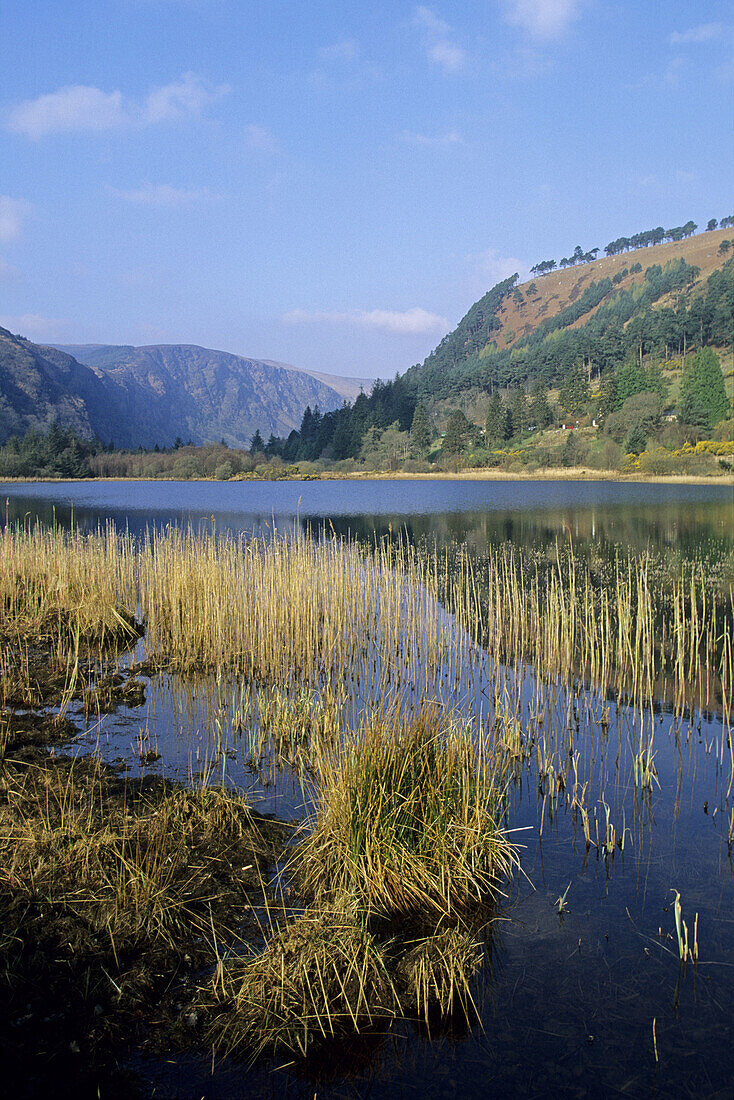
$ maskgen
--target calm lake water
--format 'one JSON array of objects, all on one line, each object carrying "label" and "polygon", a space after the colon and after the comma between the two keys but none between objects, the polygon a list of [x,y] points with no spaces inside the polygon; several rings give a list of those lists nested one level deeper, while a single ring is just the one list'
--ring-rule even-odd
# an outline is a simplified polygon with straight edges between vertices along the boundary
[{"label": "calm lake water", "polygon": [[729,485],[656,485],[606,482],[442,481],[379,480],[375,481],[259,482],[61,482],[24,484],[0,482],[8,520],[39,517],[43,522],[76,523],[80,529],[92,529],[108,521],[133,532],[170,523],[256,534],[289,529],[296,523],[305,527],[333,526],[337,532],[369,537],[403,529],[412,537],[426,536],[444,540],[484,542],[508,539],[523,543],[541,542],[567,536],[645,548],[649,544],[678,550],[700,546],[711,540],[728,552],[734,545],[734,489]]},{"label": "calm lake water", "polygon": [[[332,1053],[315,1068],[250,1067],[226,1060],[213,1067],[208,1055],[131,1060],[145,1093],[168,1097],[394,1097],[402,1094],[432,1097],[734,1097],[734,865],[728,835],[734,807],[729,771],[718,764],[717,745],[730,745],[719,714],[688,713],[682,720],[665,707],[642,718],[653,723],[658,785],[643,798],[632,782],[630,755],[640,717],[624,707],[613,707],[608,739],[581,733],[576,744],[581,778],[589,783],[585,801],[602,822],[607,812],[626,842],[610,859],[587,849],[567,799],[543,799],[535,763],[521,769],[510,791],[508,825],[523,845],[521,867],[488,944],[488,963],[475,991],[482,1024],[429,1037],[408,1023]],[[134,532],[170,523],[262,534],[298,525],[366,538],[403,531],[416,540],[462,543],[477,551],[505,539],[536,547],[572,537],[579,551],[657,550],[672,558],[714,563],[722,580],[731,577],[734,552],[734,493],[729,485],[681,486],[575,482],[398,482],[237,483],[64,483],[4,486],[7,519],[37,518],[92,529],[109,520]],[[144,730],[162,757],[150,770],[184,778],[208,750],[207,688],[159,677],[149,683],[146,706],[111,716],[79,737],[79,750],[95,747],[139,770],[137,743]],[[261,808],[296,817],[303,811],[300,789],[285,779],[275,790],[251,773],[244,749],[228,760],[228,780],[260,800]],[[699,965],[679,965],[672,905],[678,890],[689,930],[698,914]],[[566,892],[565,912],[559,914],[558,899]]]}]

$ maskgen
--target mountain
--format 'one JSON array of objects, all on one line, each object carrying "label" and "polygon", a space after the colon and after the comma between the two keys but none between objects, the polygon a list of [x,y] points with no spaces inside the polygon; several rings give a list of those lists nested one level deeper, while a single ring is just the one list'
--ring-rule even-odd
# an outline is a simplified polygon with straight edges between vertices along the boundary
[{"label": "mountain", "polygon": [[30,427],[44,432],[53,421],[72,427],[83,437],[96,433],[107,439],[117,426],[116,413],[117,394],[115,385],[68,354],[53,348],[39,346],[0,327],[0,442],[12,434],[23,435]]},{"label": "mountain", "polygon": [[734,312],[734,243],[720,248],[733,234],[727,229],[701,233],[685,240],[641,248],[550,272],[518,285],[516,276],[497,284],[478,301],[421,365],[410,369],[402,378],[419,399],[430,406],[442,401],[465,404],[472,393],[486,393],[497,387],[526,386],[538,377],[552,385],[564,379],[575,364],[583,364],[591,379],[620,364],[628,355],[653,353],[665,359],[682,355],[687,347],[708,343],[721,347],[730,344]]},{"label": "mountain", "polygon": [[[337,409],[319,418],[304,419],[302,432],[282,444],[280,452],[287,461],[358,458],[370,430],[379,434],[396,426],[402,432],[410,431],[418,404],[424,406],[435,427],[443,430],[454,411],[461,410],[474,425],[485,424],[491,393],[533,389],[536,382],[556,391],[568,378],[581,376],[595,392],[603,388],[607,397],[623,364],[645,363],[655,371],[662,365],[672,383],[669,396],[675,402],[683,358],[691,351],[709,346],[718,350],[729,379],[734,373],[734,256],[733,219],[731,225],[682,240],[642,247],[596,260],[579,249],[563,268],[518,284],[517,274],[499,283],[478,300],[421,365],[357,398],[351,407]],[[383,445],[394,448],[393,460],[406,441],[393,435]]]},{"label": "mountain", "polygon": [[[104,345],[100,344],[68,345],[52,345],[59,350],[65,352],[86,365],[103,370],[111,370],[134,359],[137,351],[166,350],[177,346],[156,345],[143,349],[130,345]],[[332,375],[327,373],[315,371],[272,360],[255,360],[244,358],[247,363],[260,363],[267,367],[305,375],[315,379],[334,391],[342,399],[353,401],[362,392],[369,393],[374,383],[374,379]],[[328,397],[328,403],[323,409],[335,407],[333,397]],[[226,355],[227,353],[201,349],[208,351],[212,355]]]},{"label": "mountain", "polygon": [[360,380],[323,377],[270,361],[257,360],[191,345],[124,346],[94,345],[40,346],[0,329],[0,442],[13,433],[22,433],[29,427],[44,428],[55,419],[85,435],[96,435],[126,447],[169,445],[179,438],[199,443],[224,439],[230,446],[247,446],[257,429],[266,440],[270,434],[285,435],[300,425],[305,407],[318,405],[324,412],[339,407],[360,385]]}]

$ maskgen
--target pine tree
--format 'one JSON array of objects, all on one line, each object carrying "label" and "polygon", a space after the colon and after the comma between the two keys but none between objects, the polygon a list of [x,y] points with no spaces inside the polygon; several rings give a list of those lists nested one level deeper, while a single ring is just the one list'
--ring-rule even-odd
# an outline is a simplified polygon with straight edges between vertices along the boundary
[{"label": "pine tree", "polygon": [[512,391],[509,401],[509,408],[510,430],[512,436],[518,436],[523,434],[527,429],[529,421],[529,409],[526,395],[522,389],[517,389]]},{"label": "pine tree", "polygon": [[426,409],[424,405],[420,403],[416,405],[410,432],[411,446],[414,452],[419,455],[426,454],[430,446],[432,435],[432,429],[430,420]]},{"label": "pine tree", "polygon": [[450,415],[442,445],[442,452],[446,455],[455,455],[463,452],[473,433],[473,427],[461,410],[456,410]]},{"label": "pine tree", "polygon": [[499,393],[495,392],[490,398],[486,421],[486,441],[488,444],[504,442],[508,436],[508,413]]},{"label": "pine tree", "polygon": [[571,371],[562,385],[559,396],[562,407],[566,412],[574,414],[582,412],[590,399],[590,388],[586,372],[581,365],[577,364]]},{"label": "pine tree", "polygon": [[718,421],[726,417],[730,411],[730,403],[727,397],[724,379],[719,359],[711,347],[705,347],[688,357],[681,382],[680,399],[680,410],[683,421],[709,431]]},{"label": "pine tree", "polygon": [[535,425],[538,430],[542,430],[550,426],[553,421],[553,415],[548,398],[547,390],[543,382],[539,378],[534,385],[533,398],[529,408],[529,416],[531,425]]}]

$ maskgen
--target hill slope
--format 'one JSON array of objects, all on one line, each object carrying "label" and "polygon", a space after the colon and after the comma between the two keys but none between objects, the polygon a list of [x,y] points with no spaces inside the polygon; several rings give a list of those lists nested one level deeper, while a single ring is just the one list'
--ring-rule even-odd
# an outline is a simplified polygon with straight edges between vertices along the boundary
[{"label": "hill slope", "polygon": [[[308,376],[317,380],[336,393],[339,398],[352,401],[362,392],[370,392],[375,379],[333,375],[294,366],[290,364],[271,360],[255,360],[248,357],[234,356],[247,362],[262,364],[266,367]],[[89,366],[106,370],[112,370],[133,360],[135,352],[141,350],[132,345],[112,345],[92,344],[62,345],[58,344],[53,346]],[[329,395],[327,409],[336,408],[334,396]],[[144,349],[150,351],[153,346],[162,349],[181,345],[155,345]],[[201,349],[209,351],[212,356],[225,355],[229,353]]]},{"label": "hill slope", "polygon": [[64,351],[72,351],[100,375],[112,380],[119,389],[123,416],[135,427],[136,442],[151,447],[154,443],[169,444],[178,437],[198,443],[223,439],[231,446],[247,446],[257,429],[266,440],[270,434],[285,435],[300,424],[307,404],[330,410],[342,405],[343,395],[334,388],[304,372],[270,361],[257,360],[194,345],[110,346],[106,345],[63,345]]},{"label": "hill slope", "polygon": [[80,435],[89,436],[96,433],[108,439],[116,424],[117,393],[115,385],[66,353],[49,347],[41,347],[0,327],[0,442],[12,434],[23,435],[30,427],[44,432],[55,421],[75,429]]},{"label": "hill slope", "polygon": [[732,236],[730,229],[702,233],[686,240],[640,249],[543,275],[519,285],[513,277],[495,286],[469,310],[454,331],[447,335],[421,366],[414,367],[403,377],[426,403],[458,398],[469,390],[524,385],[541,375],[547,384],[564,378],[575,363],[584,363],[591,377],[619,364],[630,352],[658,353],[665,358],[682,353],[692,343],[712,343],[721,347],[731,342],[734,313],[734,264],[718,246]]}]

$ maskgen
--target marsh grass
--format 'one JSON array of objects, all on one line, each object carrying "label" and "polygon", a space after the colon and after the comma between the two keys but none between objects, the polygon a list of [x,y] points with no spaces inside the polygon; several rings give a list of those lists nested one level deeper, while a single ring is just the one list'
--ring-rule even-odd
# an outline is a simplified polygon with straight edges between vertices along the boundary
[{"label": "marsh grass", "polygon": [[518,853],[496,822],[504,802],[501,778],[477,747],[472,731],[434,708],[425,708],[410,720],[372,721],[339,744],[321,739],[311,754],[317,817],[305,839],[296,845],[287,867],[299,898],[309,906],[301,915],[274,928],[263,950],[241,960],[221,962],[210,985],[202,989],[199,1003],[207,1015],[209,1038],[224,1053],[284,1048],[299,1055],[338,1035],[361,1032],[406,1014],[428,1023],[459,1012],[465,1020],[478,1018],[470,983],[484,957],[479,930],[490,920],[503,883],[516,863]]},{"label": "marsh grass", "polygon": [[370,932],[359,926],[343,911],[336,910],[317,913],[310,912],[274,932],[262,951],[247,958],[219,965],[211,985],[201,990],[199,1005],[208,1015],[207,1037],[222,1054],[247,1053],[254,1056],[269,1048],[288,1050],[305,1056],[314,1043],[373,1027],[376,1023],[392,1020],[400,1010],[398,994],[390,975],[385,950]]},{"label": "marsh grass", "polygon": [[150,1013],[165,1017],[158,1006],[168,987],[194,964],[203,965],[216,959],[212,939],[241,933],[262,899],[265,870],[282,851],[284,836],[278,825],[258,818],[239,797],[217,789],[184,789],[164,782],[126,781],[92,758],[39,757],[34,764],[6,758],[2,771],[3,798],[0,810],[0,962],[4,990],[0,1017],[3,1035],[13,1033],[19,1057],[42,1050],[63,1051],[72,1037],[93,1065],[99,1049],[104,1057],[112,1040],[131,1037]]},{"label": "marsh grass", "polygon": [[368,722],[364,728],[332,749],[325,745],[314,761],[316,816],[314,828],[298,851],[295,871],[300,890],[318,907],[348,897],[368,921],[374,916],[393,921],[429,922],[456,921],[497,898],[501,886],[517,860],[516,851],[498,824],[504,807],[504,781],[500,767],[486,753],[470,729],[435,708],[424,708],[412,718]]},{"label": "marsh grass", "polygon": [[256,687],[326,689],[392,703],[405,690],[427,691],[439,679],[448,682],[473,660],[472,645],[478,643],[495,659],[517,668],[531,664],[544,678],[584,682],[626,693],[633,703],[647,706],[656,696],[666,695],[681,710],[692,702],[721,710],[727,719],[732,706],[734,603],[731,587],[719,576],[708,579],[703,564],[663,575],[650,555],[620,557],[603,567],[576,557],[571,543],[546,561],[508,545],[476,561],[462,550],[449,556],[386,540],[369,549],[331,536],[314,541],[298,533],[269,541],[168,530],[138,540],[109,528],[92,535],[52,528],[6,526],[0,535],[0,636],[13,646],[42,639],[67,657],[74,638],[79,648],[130,644],[140,633],[136,618],[145,622],[144,652],[151,663],[177,671],[228,673]]},{"label": "marsh grass", "polygon": [[[656,695],[667,694],[681,716],[693,700],[715,703],[724,716],[717,757],[734,759],[728,723],[732,696],[732,591],[713,591],[702,572],[682,572],[661,588],[646,558],[619,560],[603,581],[569,549],[543,565],[508,547],[477,564],[461,553],[452,560],[387,541],[369,549],[332,537],[247,540],[169,530],[137,540],[109,529],[95,534],[6,527],[0,535],[0,630],[4,705],[39,700],[34,670],[39,648],[57,661],[63,706],[87,675],[84,653],[113,654],[138,637],[136,619],[146,624],[136,655],[146,658],[148,669],[164,669],[206,682],[223,785],[227,752],[237,737],[250,737],[253,757],[272,754],[277,766],[297,767],[307,804],[315,808],[310,832],[291,854],[288,872],[310,908],[273,929],[263,949],[236,960],[217,957],[214,945],[234,933],[228,924],[258,892],[275,847],[259,843],[249,810],[221,790],[158,790],[154,798],[128,784],[124,797],[101,765],[8,765],[6,802],[0,809],[0,952],[11,989],[20,987],[30,954],[41,958],[36,979],[55,952],[95,998],[140,996],[154,959],[160,973],[179,962],[183,944],[195,942],[218,966],[200,996],[213,1043],[223,1051],[285,1048],[303,1054],[315,1043],[386,1024],[406,1011],[420,1018],[473,1011],[472,978],[481,962],[479,927],[492,919],[504,882],[517,864],[517,851],[501,827],[507,785],[527,767],[537,770],[540,828],[564,797],[581,820],[585,844],[610,860],[629,832],[622,816],[619,836],[606,801],[589,813],[582,765],[607,769],[610,697],[649,711]],[[615,725],[635,792],[651,798],[655,777],[652,733],[623,736],[618,707]],[[523,677],[530,666],[532,699],[526,717]],[[12,727],[3,719],[6,754]],[[585,758],[574,748],[586,737]],[[486,692],[480,715],[477,688]]]}]

